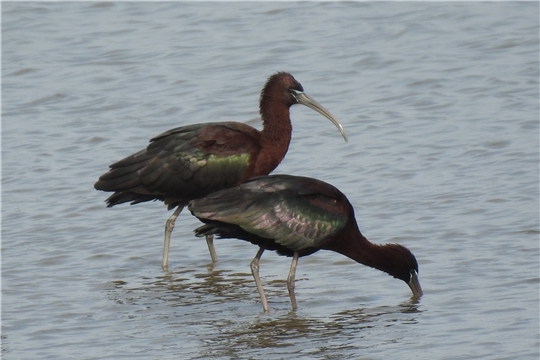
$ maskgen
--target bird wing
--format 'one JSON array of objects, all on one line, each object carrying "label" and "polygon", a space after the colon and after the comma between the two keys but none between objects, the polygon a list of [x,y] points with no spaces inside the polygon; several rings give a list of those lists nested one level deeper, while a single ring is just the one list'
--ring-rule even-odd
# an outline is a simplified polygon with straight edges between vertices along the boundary
[{"label": "bird wing", "polygon": [[235,184],[241,179],[244,172],[250,165],[250,159],[260,151],[257,141],[259,134],[255,129],[240,123],[208,123],[175,128],[154,137],[148,147],[111,165],[111,170],[100,178],[99,185],[103,190],[116,191],[129,190],[138,194],[163,195],[173,195],[178,198],[184,197],[188,199],[205,195],[214,190]]},{"label": "bird wing", "polygon": [[330,236],[334,235],[344,228],[348,218],[348,213],[342,208],[344,195],[332,186],[314,179],[308,179],[308,185],[318,185],[306,187],[305,178],[283,175],[274,175],[253,179],[235,187],[215,192],[204,198],[191,201],[189,207],[190,211],[199,218],[237,225],[248,232],[267,239],[272,239],[277,243],[291,250],[296,251],[321,246]]}]

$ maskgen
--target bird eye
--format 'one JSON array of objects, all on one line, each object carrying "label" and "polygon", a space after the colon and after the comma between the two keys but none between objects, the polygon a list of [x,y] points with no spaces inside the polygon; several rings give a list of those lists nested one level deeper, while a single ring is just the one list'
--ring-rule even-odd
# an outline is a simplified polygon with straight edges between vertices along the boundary
[{"label": "bird eye", "polygon": [[290,92],[293,97],[298,101],[299,96],[302,94],[303,94],[303,92],[295,89],[290,89]]}]

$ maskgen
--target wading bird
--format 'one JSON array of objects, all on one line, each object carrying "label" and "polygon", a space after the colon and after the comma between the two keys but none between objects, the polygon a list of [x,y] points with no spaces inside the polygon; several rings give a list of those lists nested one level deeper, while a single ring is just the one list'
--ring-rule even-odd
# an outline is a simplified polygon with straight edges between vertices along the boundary
[{"label": "wading bird", "polygon": [[310,255],[319,250],[332,250],[348,257],[362,264],[385,272],[394,277],[407,283],[415,297],[421,297],[422,291],[418,277],[418,266],[415,256],[404,246],[397,244],[376,245],[370,242],[360,233],[354,214],[354,209],[344,194],[330,184],[311,178],[286,175],[271,175],[254,178],[239,185],[218,191],[199,199],[192,200],[187,207],[191,213],[206,224],[194,230],[197,236],[216,235],[221,238],[235,238],[245,240],[259,246],[259,250],[251,263],[251,269],[262,302],[263,310],[268,312],[268,305],[259,275],[259,260],[265,250],[275,250],[279,255],[292,256],[292,263],[287,281],[287,285],[293,309],[298,308],[294,292],[295,273],[299,257]]},{"label": "wading bird", "polygon": [[[242,123],[234,122],[220,122],[189,125],[169,130],[151,139],[147,147],[111,165],[109,171],[100,177],[93,187],[98,190],[114,192],[106,201],[109,207],[126,202],[133,204],[154,200],[161,200],[168,206],[168,210],[177,208],[166,222],[162,266],[167,269],[170,238],[177,217],[188,202],[193,199],[205,196],[214,191],[241,183],[253,177],[268,174],[277,167],[287,152],[291,137],[292,128],[289,111],[291,105],[302,104],[318,112],[330,120],[339,129],[346,142],[347,138],[341,125],[325,108],[305,94],[302,86],[291,74],[284,72],[279,72],[270,76],[261,92],[260,101],[260,113],[263,124],[261,131]],[[206,239],[213,262],[217,260],[212,238],[209,234]]]}]

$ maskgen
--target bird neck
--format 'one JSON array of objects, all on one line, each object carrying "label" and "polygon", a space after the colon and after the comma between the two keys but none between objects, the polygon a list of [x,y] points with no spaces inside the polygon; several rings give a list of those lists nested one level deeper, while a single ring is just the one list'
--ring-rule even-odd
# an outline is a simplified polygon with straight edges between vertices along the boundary
[{"label": "bird neck", "polygon": [[263,124],[263,128],[262,132],[265,138],[288,143],[290,140],[292,130],[292,126],[290,118],[290,106],[270,96],[263,96],[263,97],[260,103],[260,113]]},{"label": "bird neck", "polygon": [[394,244],[388,244],[380,245],[372,243],[360,233],[355,221],[348,231],[341,236],[339,240],[335,241],[332,245],[330,250],[335,251],[352,259],[359,263],[387,273],[393,277],[396,273],[396,269],[400,262],[392,248]]},{"label": "bird neck", "polygon": [[261,134],[260,142],[262,147],[259,158],[263,158],[258,162],[263,168],[257,170],[261,175],[265,175],[274,170],[284,157],[288,150],[291,138],[292,126],[290,119],[289,107],[281,102],[273,101],[269,98],[261,100],[260,112],[263,123],[263,127]]}]

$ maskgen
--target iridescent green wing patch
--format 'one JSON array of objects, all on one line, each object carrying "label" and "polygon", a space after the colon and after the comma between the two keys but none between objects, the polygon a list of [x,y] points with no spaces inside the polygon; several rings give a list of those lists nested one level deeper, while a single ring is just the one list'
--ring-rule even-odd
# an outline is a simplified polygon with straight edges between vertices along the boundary
[{"label": "iridescent green wing patch", "polygon": [[[339,212],[330,211],[318,207],[314,207],[306,196],[284,196],[282,197],[274,197],[271,206],[266,206],[258,211],[253,211],[245,216],[245,220],[239,225],[246,230],[262,237],[274,239],[278,243],[294,251],[312,247],[317,247],[323,243],[329,237],[343,229],[348,218]],[[328,199],[330,203],[335,199]]]},{"label": "iridescent green wing patch", "polygon": [[285,177],[274,178],[269,177],[246,182],[236,187],[216,192],[205,198],[194,200],[192,209],[197,217],[238,225],[246,231],[261,237],[271,239],[292,250],[299,250],[311,247],[316,247],[324,243],[326,239],[342,230],[345,226],[349,215],[342,210],[340,201],[328,194],[323,194],[315,191],[303,194],[299,194],[297,183],[278,181]]}]

